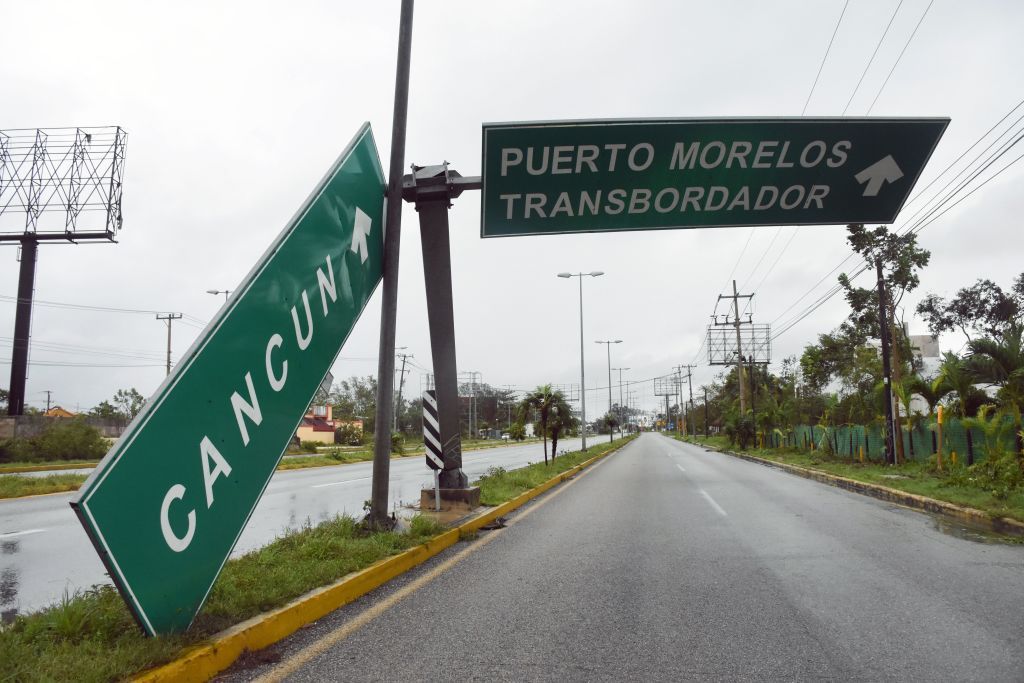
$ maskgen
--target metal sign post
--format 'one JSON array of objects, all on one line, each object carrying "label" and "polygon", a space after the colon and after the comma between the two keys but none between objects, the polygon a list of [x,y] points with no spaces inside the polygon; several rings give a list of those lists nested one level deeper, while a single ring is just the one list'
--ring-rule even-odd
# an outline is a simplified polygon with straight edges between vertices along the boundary
[{"label": "metal sign post", "polygon": [[143,629],[152,636],[185,630],[199,610],[265,488],[306,409],[382,277],[384,178],[369,124],[365,125],[207,328],[189,350],[83,486],[73,506],[113,579]]},{"label": "metal sign post", "polygon": [[949,118],[920,119],[844,118],[827,119],[689,119],[483,124],[482,237],[633,230],[737,226],[869,223],[890,223],[899,211],[948,124]]},{"label": "metal sign post", "polygon": [[458,383],[455,347],[448,212],[450,201],[467,189],[479,189],[479,179],[463,178],[456,172],[450,171],[446,163],[439,166],[413,167],[413,174],[405,176],[403,187],[403,199],[414,203],[419,214],[430,339],[438,414],[438,435],[442,451],[443,468],[439,474],[440,487],[444,489],[466,489],[469,483],[467,475],[463,472],[458,406]]}]

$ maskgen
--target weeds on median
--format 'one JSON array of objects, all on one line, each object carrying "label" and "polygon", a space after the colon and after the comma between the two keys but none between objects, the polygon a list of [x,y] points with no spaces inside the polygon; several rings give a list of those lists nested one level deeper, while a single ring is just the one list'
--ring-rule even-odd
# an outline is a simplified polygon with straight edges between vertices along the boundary
[{"label": "weeds on median", "polygon": [[592,446],[586,451],[575,451],[555,457],[550,464],[537,463],[521,468],[509,471],[499,467],[489,469],[487,473],[474,483],[481,488],[481,503],[485,505],[497,505],[512,499],[524,492],[542,484],[556,475],[568,470],[596,456],[618,447],[636,437],[628,436],[613,443],[603,443]]},{"label": "weeds on median", "polygon": [[357,521],[349,517],[338,517],[333,520],[288,533],[266,547],[228,562],[188,634],[150,639],[142,635],[113,586],[101,586],[69,596],[46,610],[18,618],[0,630],[0,681],[48,681],[55,680],[94,681],[119,680],[176,658],[188,647],[229,626],[282,605],[303,594],[423,542],[444,531],[444,527],[425,517],[415,517],[408,532],[364,532]]}]

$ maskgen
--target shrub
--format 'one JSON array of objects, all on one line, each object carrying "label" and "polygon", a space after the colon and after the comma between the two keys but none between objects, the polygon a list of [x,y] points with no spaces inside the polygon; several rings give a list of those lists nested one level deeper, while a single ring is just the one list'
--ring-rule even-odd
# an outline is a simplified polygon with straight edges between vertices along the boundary
[{"label": "shrub", "polygon": [[10,439],[0,440],[0,462],[24,462],[36,460],[36,452],[29,440],[18,438],[12,438]]},{"label": "shrub", "polygon": [[358,446],[363,444],[364,440],[363,430],[357,424],[351,424],[345,423],[336,428],[335,433],[335,443],[341,445]]},{"label": "shrub", "polygon": [[57,421],[32,441],[40,459],[49,460],[96,459],[103,458],[108,449],[108,445],[99,430],[89,425],[82,418]]},{"label": "shrub", "polygon": [[310,441],[304,440],[300,442],[300,448],[302,452],[309,453],[318,453],[318,448],[324,444],[316,441]]},{"label": "shrub", "polygon": [[404,451],[403,444],[403,438],[400,432],[391,432],[391,453],[402,455]]}]

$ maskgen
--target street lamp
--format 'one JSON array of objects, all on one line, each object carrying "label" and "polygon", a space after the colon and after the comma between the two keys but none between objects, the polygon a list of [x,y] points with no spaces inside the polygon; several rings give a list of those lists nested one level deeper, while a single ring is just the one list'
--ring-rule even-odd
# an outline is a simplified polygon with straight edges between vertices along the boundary
[{"label": "street lamp", "polygon": [[206,292],[213,295],[218,295],[223,294],[225,298],[225,302],[228,302],[228,297],[231,291],[232,290],[223,290],[207,289]]},{"label": "street lamp", "polygon": [[581,420],[582,450],[586,452],[586,433],[587,425],[585,409],[585,382],[584,359],[583,316],[583,307],[582,278],[585,276],[596,277],[604,275],[604,271],[593,271],[589,273],[574,273],[564,272],[556,274],[559,278],[567,278],[579,277],[580,324],[581,373]]},{"label": "street lamp", "polygon": [[620,422],[620,434],[622,433],[621,420],[622,422],[621,414],[624,406],[623,402],[622,381],[622,372],[630,370],[632,368],[626,367],[624,368],[614,368],[612,369],[618,371],[619,375],[620,403],[619,402]]},{"label": "street lamp", "polygon": [[[612,388],[611,375],[610,352],[610,345],[622,343],[622,340],[599,340],[594,343],[601,344],[605,344],[607,353],[608,365],[608,382],[609,404],[608,413],[612,414]],[[613,428],[609,424],[609,430],[610,442],[613,442]]]}]

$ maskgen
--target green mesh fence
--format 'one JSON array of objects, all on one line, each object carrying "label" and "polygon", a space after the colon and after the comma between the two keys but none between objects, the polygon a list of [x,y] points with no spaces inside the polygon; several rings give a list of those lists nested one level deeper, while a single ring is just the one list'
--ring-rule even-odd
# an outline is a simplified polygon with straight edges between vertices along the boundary
[{"label": "green mesh fence", "polygon": [[[859,459],[863,451],[864,460],[881,461],[885,460],[885,440],[881,425],[849,425],[826,428],[820,426],[800,425],[782,434],[772,433],[764,440],[767,447],[786,447],[806,450],[826,448],[840,458]],[[985,433],[979,428],[968,429],[957,418],[944,421],[942,432],[942,449],[945,457],[950,457],[954,452],[962,462],[979,462],[985,458],[987,447]],[[938,430],[934,420],[919,420],[909,428],[904,422],[900,429],[905,455],[908,460],[924,461],[930,459],[938,450]],[[1011,450],[1015,447],[1012,429],[1004,429],[1001,438],[1003,448]]]}]

